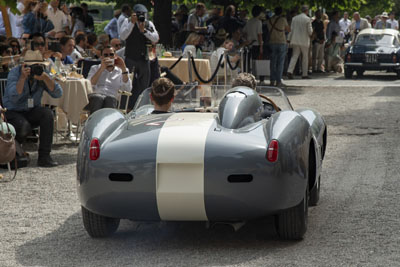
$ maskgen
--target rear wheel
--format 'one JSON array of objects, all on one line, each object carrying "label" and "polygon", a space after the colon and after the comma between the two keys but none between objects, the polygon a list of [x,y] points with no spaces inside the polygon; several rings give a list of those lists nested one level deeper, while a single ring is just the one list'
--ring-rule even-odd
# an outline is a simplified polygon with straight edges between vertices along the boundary
[{"label": "rear wheel", "polygon": [[81,208],[82,212],[83,223],[86,230],[91,237],[97,238],[106,237],[114,233],[118,228],[120,221],[120,219],[112,218],[107,217],[96,214],[88,210],[82,206]]},{"label": "rear wheel", "polygon": [[344,73],[346,79],[351,79],[353,74],[353,70],[350,68],[345,68]]},{"label": "rear wheel", "polygon": [[302,201],[296,206],[288,209],[284,211],[277,215],[276,222],[276,226],[278,234],[281,239],[288,240],[298,240],[302,239],[307,229],[308,215],[308,185],[306,188]]},{"label": "rear wheel", "polygon": [[319,200],[320,196],[320,175],[317,180],[316,184],[313,188],[310,193],[309,205],[312,206],[316,206]]}]

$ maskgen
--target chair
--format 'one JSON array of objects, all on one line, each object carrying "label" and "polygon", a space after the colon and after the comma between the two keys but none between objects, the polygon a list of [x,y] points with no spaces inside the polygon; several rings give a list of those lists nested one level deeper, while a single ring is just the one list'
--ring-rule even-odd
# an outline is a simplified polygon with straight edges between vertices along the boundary
[{"label": "chair", "polygon": [[87,78],[90,70],[91,66],[101,64],[101,61],[99,60],[93,60],[83,59],[78,62],[78,69],[80,68],[81,70],[81,74],[85,77],[83,78]]},{"label": "chair", "polygon": [[0,104],[2,104],[2,102],[5,90],[7,83],[7,78],[1,78],[0,81]]},{"label": "chair", "polygon": [[[128,109],[129,99],[132,95],[132,93],[130,92],[119,90],[118,93],[119,93],[118,102],[118,109],[122,111],[125,115],[126,114],[128,113]],[[127,98],[123,101],[121,101],[123,97]]]}]

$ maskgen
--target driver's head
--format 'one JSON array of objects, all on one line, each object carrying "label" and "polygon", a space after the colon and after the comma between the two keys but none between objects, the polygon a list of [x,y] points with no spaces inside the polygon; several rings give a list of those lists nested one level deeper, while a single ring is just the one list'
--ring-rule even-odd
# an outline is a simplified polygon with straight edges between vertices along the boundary
[{"label": "driver's head", "polygon": [[234,87],[241,86],[245,86],[255,90],[257,85],[257,82],[255,76],[250,73],[241,73],[237,75],[237,76],[232,82],[232,88]]},{"label": "driver's head", "polygon": [[153,101],[155,106],[160,106],[158,107],[167,106],[169,108],[174,98],[175,91],[175,87],[173,82],[167,78],[159,78],[152,83],[152,88],[150,96],[152,101]]}]

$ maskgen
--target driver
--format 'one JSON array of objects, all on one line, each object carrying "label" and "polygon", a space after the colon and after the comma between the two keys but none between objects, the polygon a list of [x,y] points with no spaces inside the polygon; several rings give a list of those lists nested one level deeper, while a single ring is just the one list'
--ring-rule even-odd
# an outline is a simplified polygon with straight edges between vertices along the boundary
[{"label": "driver", "polygon": [[[257,83],[255,76],[250,73],[246,73],[244,72],[239,74],[238,74],[236,78],[232,81],[232,88],[240,86],[245,86],[250,88],[256,91]],[[264,110],[261,114],[262,119],[263,118],[267,118],[271,116],[273,114],[277,112],[277,110],[269,103],[262,99],[263,101]]]},{"label": "driver", "polygon": [[150,114],[159,114],[168,113],[174,99],[175,91],[175,86],[173,82],[167,78],[159,78],[152,83],[152,89],[150,95],[151,100],[154,106],[154,111]]}]

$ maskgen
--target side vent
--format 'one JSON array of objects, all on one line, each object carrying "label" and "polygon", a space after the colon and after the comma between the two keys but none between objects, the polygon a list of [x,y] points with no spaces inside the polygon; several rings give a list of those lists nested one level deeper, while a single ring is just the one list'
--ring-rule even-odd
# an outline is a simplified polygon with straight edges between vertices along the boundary
[{"label": "side vent", "polygon": [[129,182],[133,180],[133,176],[131,174],[125,173],[112,173],[109,175],[109,179],[112,181],[123,182]]},{"label": "side vent", "polygon": [[232,175],[228,176],[228,182],[233,183],[248,183],[252,182],[253,178],[253,176],[249,174],[240,174],[236,175]]}]

